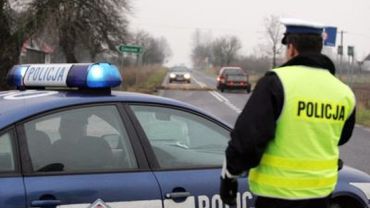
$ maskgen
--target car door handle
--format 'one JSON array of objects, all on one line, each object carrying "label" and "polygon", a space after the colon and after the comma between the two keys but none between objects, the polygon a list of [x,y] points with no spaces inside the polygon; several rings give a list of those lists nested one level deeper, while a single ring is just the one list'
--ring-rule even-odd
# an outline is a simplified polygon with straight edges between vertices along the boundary
[{"label": "car door handle", "polygon": [[168,193],[165,195],[167,199],[176,199],[189,197],[192,194],[189,192],[171,192],[173,193]]},{"label": "car door handle", "polygon": [[59,200],[35,200],[31,202],[31,207],[47,207],[60,205],[63,203]]}]

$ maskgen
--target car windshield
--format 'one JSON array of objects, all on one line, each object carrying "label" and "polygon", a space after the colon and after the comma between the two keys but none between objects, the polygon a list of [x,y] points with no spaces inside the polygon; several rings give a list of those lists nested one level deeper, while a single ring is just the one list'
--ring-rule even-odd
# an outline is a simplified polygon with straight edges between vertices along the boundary
[{"label": "car windshield", "polygon": [[188,72],[188,69],[183,67],[175,67],[174,69],[173,67],[171,71],[174,72]]}]

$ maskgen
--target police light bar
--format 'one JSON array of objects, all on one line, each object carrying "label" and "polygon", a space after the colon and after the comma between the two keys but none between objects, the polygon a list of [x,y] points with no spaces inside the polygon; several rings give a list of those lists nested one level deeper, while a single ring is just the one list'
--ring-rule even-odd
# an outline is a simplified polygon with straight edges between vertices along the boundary
[{"label": "police light bar", "polygon": [[116,66],[108,63],[90,63],[86,64],[35,64],[15,65],[9,72],[7,76],[7,81],[9,86],[20,88],[44,87],[58,87],[81,88],[110,88],[118,86],[121,84],[122,80],[120,73]]}]

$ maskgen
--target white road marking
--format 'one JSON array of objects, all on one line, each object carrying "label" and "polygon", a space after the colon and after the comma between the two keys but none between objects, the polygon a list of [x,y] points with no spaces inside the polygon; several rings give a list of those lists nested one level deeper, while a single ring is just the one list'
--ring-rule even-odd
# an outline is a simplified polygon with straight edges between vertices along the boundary
[{"label": "white road marking", "polygon": [[[219,93],[215,91],[210,91],[209,93],[219,101],[225,103],[225,105],[226,105],[238,114],[241,113],[241,110],[233,104],[226,98]],[[191,78],[199,85],[203,88],[207,87],[207,85],[199,81],[193,77]]]},{"label": "white road marking", "polygon": [[226,102],[224,100],[217,95],[214,91],[212,91],[208,92],[218,100],[221,102]]},{"label": "white road marking", "polygon": [[215,98],[221,102],[222,102],[238,114],[242,113],[241,112],[241,110],[232,103],[226,98],[219,93],[214,91],[211,91],[210,94],[215,97]]}]

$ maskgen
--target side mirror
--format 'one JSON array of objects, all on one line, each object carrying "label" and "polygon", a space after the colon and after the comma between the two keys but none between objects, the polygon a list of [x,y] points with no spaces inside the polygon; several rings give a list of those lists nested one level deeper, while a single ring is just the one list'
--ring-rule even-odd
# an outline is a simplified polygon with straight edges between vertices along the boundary
[{"label": "side mirror", "polygon": [[343,168],[343,164],[344,164],[342,159],[339,158],[338,161],[338,171],[342,169]]}]

